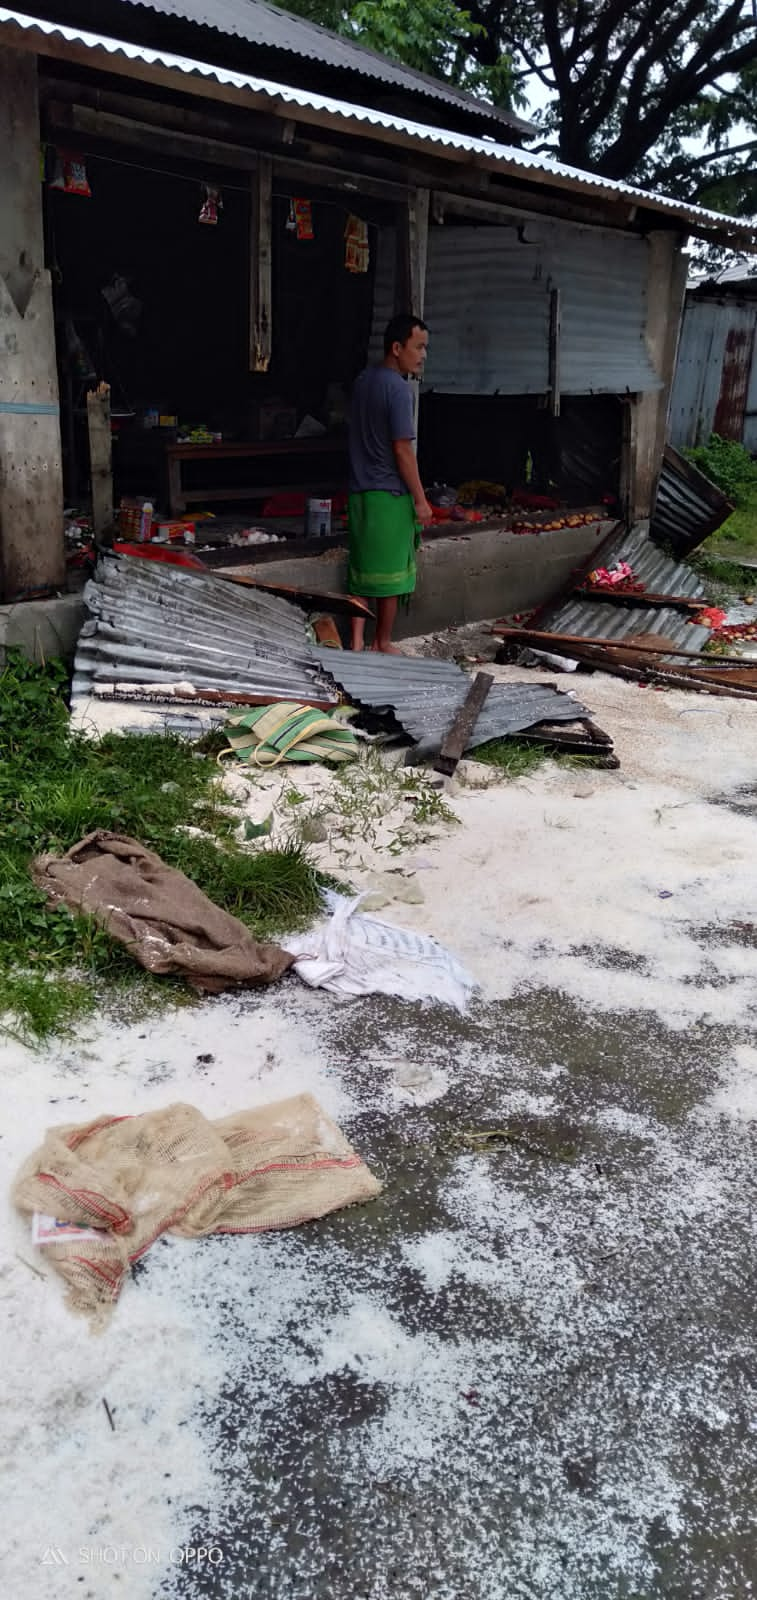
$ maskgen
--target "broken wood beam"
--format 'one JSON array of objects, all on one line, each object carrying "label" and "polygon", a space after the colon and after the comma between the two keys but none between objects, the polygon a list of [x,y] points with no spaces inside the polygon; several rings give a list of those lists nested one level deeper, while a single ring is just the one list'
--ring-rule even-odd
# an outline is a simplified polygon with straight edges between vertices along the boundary
[{"label": "broken wood beam", "polygon": [[452,776],[463,753],[466,748],[481,711],[494,681],[492,674],[478,671],[472,682],[465,699],[443,741],[433,770],[446,776]]},{"label": "broken wood beam", "polygon": [[671,643],[662,642],[658,645],[647,643],[637,644],[625,639],[610,639],[559,633],[493,624],[491,632],[509,643],[520,642],[529,647],[546,649],[569,655],[577,655],[580,650],[609,655],[611,660],[618,652],[649,656],[678,657],[701,662],[711,667],[716,661],[718,668],[730,665],[744,667],[744,660],[740,657],[714,657],[703,652],[680,649]]},{"label": "broken wood beam", "polygon": [[580,585],[571,590],[574,597],[635,606],[649,606],[653,608],[669,607],[674,609],[685,610],[695,613],[706,608],[706,602],[703,598],[695,599],[683,596],[671,595],[645,591],[640,593],[619,589],[601,589]]}]

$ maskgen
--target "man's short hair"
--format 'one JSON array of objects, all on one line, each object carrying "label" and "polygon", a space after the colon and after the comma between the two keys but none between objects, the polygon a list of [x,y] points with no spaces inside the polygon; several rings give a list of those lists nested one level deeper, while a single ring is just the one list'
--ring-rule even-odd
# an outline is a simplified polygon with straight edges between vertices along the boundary
[{"label": "man's short hair", "polygon": [[394,316],[387,325],[384,335],[384,354],[389,356],[395,342],[405,346],[413,331],[416,327],[422,331],[428,331],[427,325],[420,317],[409,313],[402,313]]}]

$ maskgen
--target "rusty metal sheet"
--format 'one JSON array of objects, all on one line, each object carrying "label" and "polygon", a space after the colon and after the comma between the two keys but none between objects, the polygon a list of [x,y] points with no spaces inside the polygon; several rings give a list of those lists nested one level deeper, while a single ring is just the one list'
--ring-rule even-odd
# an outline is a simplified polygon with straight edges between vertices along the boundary
[{"label": "rusty metal sheet", "polygon": [[714,419],[713,431],[722,437],[740,442],[743,435],[745,413],[751,368],[754,339],[754,326],[750,328],[730,328],[727,336],[721,374],[720,391]]}]

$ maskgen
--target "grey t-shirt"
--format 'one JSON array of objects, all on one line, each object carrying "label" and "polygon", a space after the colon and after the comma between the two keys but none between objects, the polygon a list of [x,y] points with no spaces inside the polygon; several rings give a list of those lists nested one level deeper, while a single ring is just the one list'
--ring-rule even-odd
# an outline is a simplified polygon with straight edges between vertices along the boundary
[{"label": "grey t-shirt", "polygon": [[382,365],[365,368],[355,382],[351,401],[349,436],[350,488],[352,492],[381,490],[400,496],[408,491],[397,470],[392,446],[394,441],[415,439],[412,393],[408,383],[398,372]]}]

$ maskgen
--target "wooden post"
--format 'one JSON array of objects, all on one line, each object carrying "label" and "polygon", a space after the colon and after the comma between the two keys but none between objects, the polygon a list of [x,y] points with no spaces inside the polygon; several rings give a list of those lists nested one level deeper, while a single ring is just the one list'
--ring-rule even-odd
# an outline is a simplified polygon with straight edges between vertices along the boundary
[{"label": "wooden post", "polygon": [[97,389],[87,393],[87,405],[92,505],[92,523],[95,536],[99,536],[113,521],[112,438],[111,430],[110,387],[102,382]]},{"label": "wooden post", "polygon": [[[422,318],[424,313],[428,246],[428,233],[430,202],[430,191],[424,187],[410,191],[405,202],[399,209],[397,236],[397,248],[395,310],[408,312]],[[413,381],[413,409],[417,444],[419,401],[420,393],[418,384]]]},{"label": "wooden post", "polygon": [[653,510],[665,442],[669,397],[674,371],[679,329],[684,300],[687,263],[682,253],[682,239],[678,234],[656,229],[647,238],[649,255],[645,339],[651,362],[661,382],[661,388],[639,395],[631,407],[630,430],[624,475],[627,480],[629,515],[632,522],[648,518]]},{"label": "wooden post", "polygon": [[0,599],[8,601],[57,589],[64,579],[63,500],[58,384],[50,277],[44,266],[39,146],[40,136],[36,58],[0,47],[0,215],[3,221],[0,230]]},{"label": "wooden post", "polygon": [[397,235],[397,257],[395,310],[413,313],[422,318],[424,313],[428,240],[428,229],[430,202],[430,190],[418,188],[410,191],[405,201],[399,208]]},{"label": "wooden post", "polygon": [[250,371],[264,373],[268,371],[272,353],[272,158],[261,155],[251,181],[250,299],[250,344],[249,361]]}]

